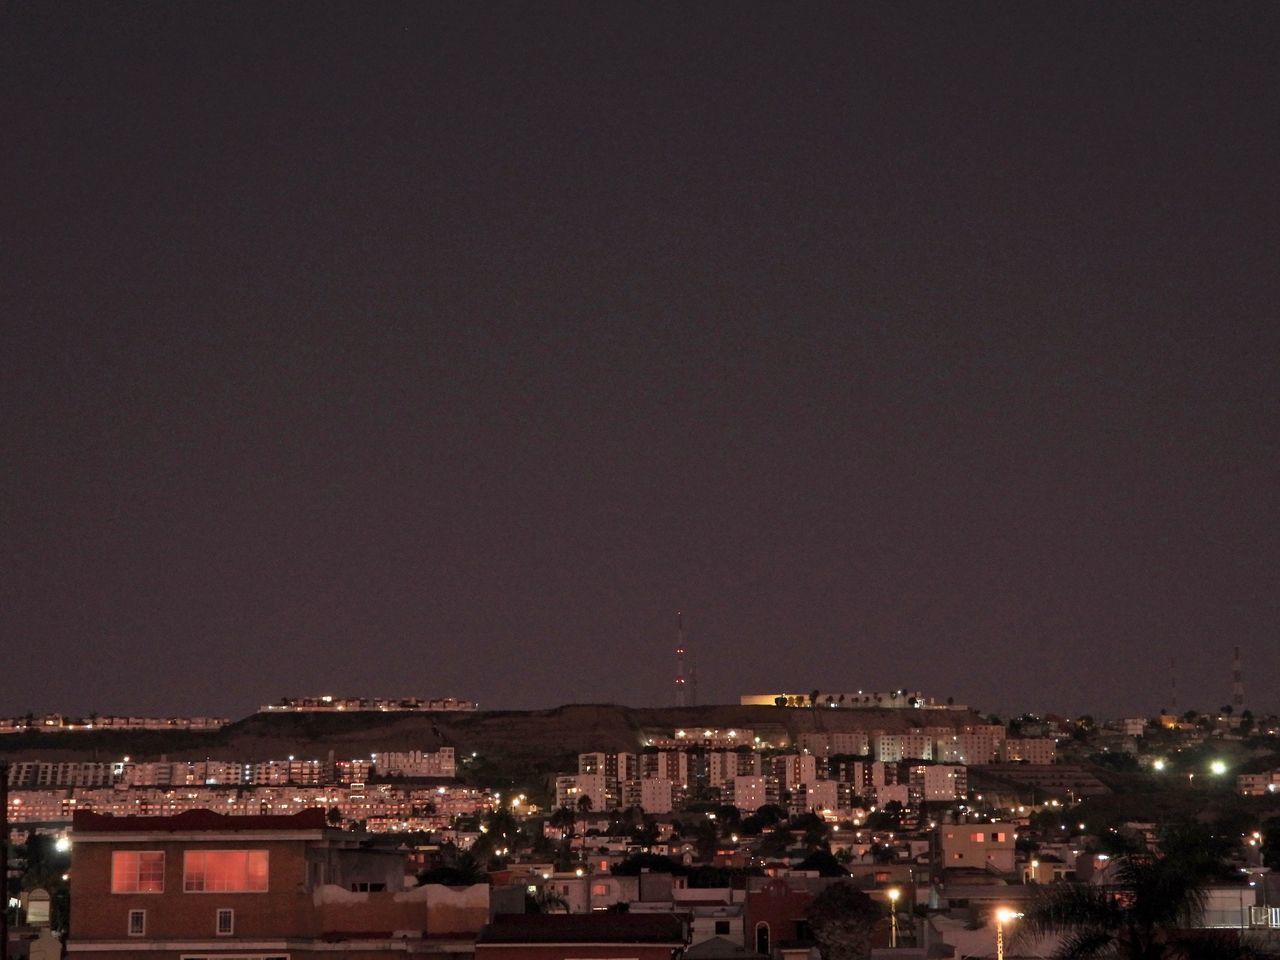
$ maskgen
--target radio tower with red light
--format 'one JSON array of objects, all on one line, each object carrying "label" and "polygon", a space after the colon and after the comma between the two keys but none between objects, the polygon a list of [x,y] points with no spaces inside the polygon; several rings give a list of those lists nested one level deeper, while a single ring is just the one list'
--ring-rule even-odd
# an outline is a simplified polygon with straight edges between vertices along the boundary
[{"label": "radio tower with red light", "polygon": [[685,672],[685,652],[682,612],[677,612],[677,646],[676,650],[677,672],[675,679],[676,697],[676,705],[680,707],[688,706],[688,693]]}]

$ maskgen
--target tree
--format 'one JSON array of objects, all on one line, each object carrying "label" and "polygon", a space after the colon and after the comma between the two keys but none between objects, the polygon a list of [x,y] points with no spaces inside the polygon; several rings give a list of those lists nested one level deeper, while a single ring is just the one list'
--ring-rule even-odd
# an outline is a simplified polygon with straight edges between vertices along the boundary
[{"label": "tree", "polygon": [[557,912],[570,913],[568,901],[563,897],[544,887],[535,894],[525,894],[526,913],[541,914],[548,914]]},{"label": "tree", "polygon": [[869,955],[872,930],[882,911],[868,896],[847,880],[831,884],[811,902],[806,910],[806,915],[818,945],[822,960],[862,960]]},{"label": "tree", "polygon": [[326,818],[327,823],[331,826],[337,827],[341,825],[343,818],[341,811],[338,807],[334,806],[327,811]]},{"label": "tree", "polygon": [[418,885],[433,884],[442,884],[454,886],[468,886],[488,882],[489,878],[476,859],[471,853],[464,851],[454,855],[450,861],[439,866],[419,873],[417,877]]},{"label": "tree", "polygon": [[1055,956],[1064,960],[1085,960],[1104,957],[1125,960],[1169,960],[1197,955],[1194,943],[1180,936],[1180,932],[1194,926],[1203,914],[1206,900],[1201,872],[1178,857],[1143,854],[1117,858],[1108,865],[1108,875],[1101,884],[1053,884],[1039,888],[1018,927],[1017,940],[1035,941],[1054,934],[1063,938]]},{"label": "tree", "polygon": [[817,870],[820,877],[841,877],[848,876],[848,872],[829,851],[820,849],[811,853],[800,863],[796,869],[804,871],[810,871]]},{"label": "tree", "polygon": [[612,867],[610,873],[615,876],[636,876],[643,872],[683,875],[687,872],[683,865],[667,857],[650,853],[639,853],[631,856]]},{"label": "tree", "polygon": [[697,822],[694,833],[694,840],[699,860],[704,862],[711,861],[715,856],[719,847],[720,833],[715,821],[705,818]]},{"label": "tree", "polygon": [[774,698],[774,702],[776,706],[781,707],[787,706],[787,697],[780,695]]},{"label": "tree", "polygon": [[571,831],[576,823],[576,817],[574,813],[570,808],[562,806],[553,811],[548,818],[548,824],[552,827],[561,831]]}]

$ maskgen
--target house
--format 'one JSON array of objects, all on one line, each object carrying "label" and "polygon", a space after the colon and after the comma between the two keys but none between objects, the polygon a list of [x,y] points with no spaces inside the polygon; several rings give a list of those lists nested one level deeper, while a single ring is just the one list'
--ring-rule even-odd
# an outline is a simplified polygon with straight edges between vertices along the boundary
[{"label": "house", "polygon": [[786,942],[810,940],[811,933],[805,912],[815,895],[808,890],[795,888],[783,879],[767,880],[759,889],[748,889],[744,908],[746,945],[748,949],[754,948],[757,953],[769,955],[774,947]]},{"label": "house", "polygon": [[241,960],[295,959],[357,951],[363,960],[440,955],[467,945],[489,917],[489,887],[484,885],[456,888],[433,885],[405,889],[404,852],[373,847],[365,838],[326,827],[325,811],[317,808],[292,815],[228,816],[202,810],[161,817],[122,817],[78,811],[73,823],[71,936],[66,949],[99,960],[124,960],[143,954],[154,960],[231,957]]},{"label": "house", "polygon": [[574,915],[552,914],[525,914],[501,915],[483,929],[475,942],[475,960],[621,960],[679,960],[689,942],[689,926],[681,917],[665,913],[636,915],[619,913]]},{"label": "house", "polygon": [[939,844],[944,867],[949,869],[975,867],[1001,873],[1012,873],[1015,869],[1015,844],[1017,835],[1012,824],[996,822],[986,823],[972,823],[946,824],[938,828]]}]

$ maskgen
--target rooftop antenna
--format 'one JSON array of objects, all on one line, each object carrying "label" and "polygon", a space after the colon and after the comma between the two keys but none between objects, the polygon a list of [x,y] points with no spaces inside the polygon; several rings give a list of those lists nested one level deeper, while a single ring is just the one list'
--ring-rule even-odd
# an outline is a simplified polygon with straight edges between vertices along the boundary
[{"label": "rooftop antenna", "polygon": [[1243,710],[1245,701],[1244,696],[1244,688],[1242,679],[1240,647],[1235,645],[1234,651],[1233,672],[1232,703],[1235,712],[1238,716]]},{"label": "rooftop antenna", "polygon": [[685,670],[685,650],[682,612],[677,611],[677,646],[676,650],[677,668],[677,674],[675,679],[676,695],[676,706],[683,707],[687,705],[687,696]]}]

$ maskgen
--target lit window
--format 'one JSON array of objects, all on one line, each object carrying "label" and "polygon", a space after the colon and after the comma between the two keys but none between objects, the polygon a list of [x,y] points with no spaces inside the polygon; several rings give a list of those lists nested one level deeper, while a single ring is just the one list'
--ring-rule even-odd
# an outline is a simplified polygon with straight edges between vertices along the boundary
[{"label": "lit window", "polygon": [[231,936],[234,932],[234,910],[229,908],[222,908],[217,910],[216,915],[216,935],[221,936]]},{"label": "lit window", "polygon": [[164,864],[165,856],[162,851],[113,851],[112,856],[112,872],[111,889],[112,893],[164,893]]},{"label": "lit window", "polygon": [[135,937],[140,937],[145,935],[145,910],[138,909],[128,911],[128,926],[127,930],[128,936]]},{"label": "lit window", "polygon": [[268,888],[268,852],[264,850],[210,850],[210,851],[184,851],[184,892],[266,892]]}]

